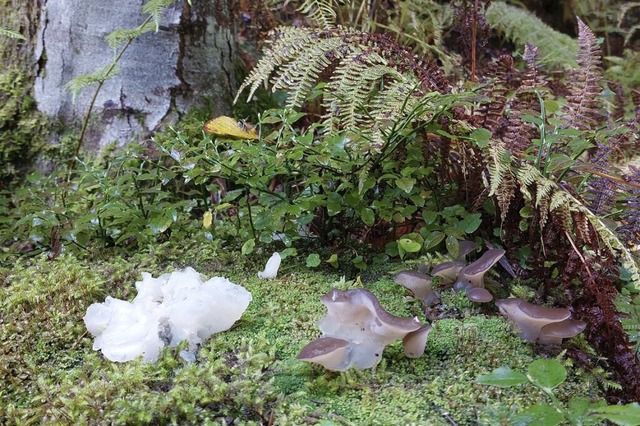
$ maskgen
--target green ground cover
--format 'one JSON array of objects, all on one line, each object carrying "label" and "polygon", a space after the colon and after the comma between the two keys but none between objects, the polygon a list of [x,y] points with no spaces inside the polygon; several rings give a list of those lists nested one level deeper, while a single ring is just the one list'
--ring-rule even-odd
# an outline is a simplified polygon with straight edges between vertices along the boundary
[{"label": "green ground cover", "polygon": [[[244,256],[209,242],[195,242],[177,247],[175,243],[149,247],[129,257],[114,256],[88,262],[66,254],[51,262],[44,255],[0,270],[0,310],[0,378],[5,385],[0,389],[0,420],[6,424],[272,424],[434,424],[497,424],[532,404],[546,401],[542,392],[528,385],[505,389],[475,383],[477,377],[504,365],[522,371],[536,357],[558,355],[561,349],[549,350],[520,340],[492,307],[482,309],[453,293],[443,293],[442,318],[435,321],[424,356],[416,360],[404,357],[400,341],[386,348],[382,362],[373,370],[336,373],[295,359],[301,348],[320,334],[315,323],[326,311],[319,298],[332,288],[346,289],[363,286],[377,295],[384,307],[395,315],[423,317],[419,301],[407,297],[405,290],[393,282],[392,273],[415,265],[381,262],[358,276],[351,270],[307,269],[303,256],[285,259],[277,279],[267,281],[256,278],[268,254]],[[179,348],[166,349],[157,364],[144,364],[137,360],[122,364],[110,362],[92,350],[92,340],[81,319],[90,303],[102,302],[107,295],[132,300],[141,271],[151,272],[154,276],[190,265],[207,277],[222,275],[247,288],[254,296],[249,308],[232,329],[214,336],[202,346],[195,363],[188,364],[179,357]],[[561,400],[574,393],[590,397],[599,397],[596,377],[570,365],[569,378],[557,391]]]}]

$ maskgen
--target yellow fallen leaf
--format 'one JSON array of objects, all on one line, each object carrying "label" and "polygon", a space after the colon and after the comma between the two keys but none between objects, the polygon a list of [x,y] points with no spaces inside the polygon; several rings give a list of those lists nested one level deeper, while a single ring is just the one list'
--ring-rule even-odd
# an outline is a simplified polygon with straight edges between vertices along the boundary
[{"label": "yellow fallen leaf", "polygon": [[209,121],[205,124],[203,129],[208,133],[214,134],[220,136],[227,136],[242,139],[258,139],[258,132],[253,126],[245,121],[226,116],[220,116]]},{"label": "yellow fallen leaf", "polygon": [[212,225],[213,217],[211,210],[208,211],[203,214],[203,227],[206,229],[210,229]]}]

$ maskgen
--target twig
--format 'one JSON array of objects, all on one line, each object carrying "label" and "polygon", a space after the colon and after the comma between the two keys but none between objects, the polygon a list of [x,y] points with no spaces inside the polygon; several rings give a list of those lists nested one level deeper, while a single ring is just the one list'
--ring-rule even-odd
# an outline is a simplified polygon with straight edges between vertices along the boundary
[{"label": "twig", "polygon": [[579,251],[568,232],[565,230],[564,232],[575,252],[578,256],[586,268],[588,275],[591,276],[591,272],[586,261],[582,255]]}]

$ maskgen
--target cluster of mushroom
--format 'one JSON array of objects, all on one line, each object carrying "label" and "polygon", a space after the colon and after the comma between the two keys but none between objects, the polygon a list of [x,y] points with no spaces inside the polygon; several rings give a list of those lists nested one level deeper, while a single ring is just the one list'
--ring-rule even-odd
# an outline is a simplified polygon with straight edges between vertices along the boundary
[{"label": "cluster of mushroom", "polygon": [[[493,248],[487,251],[476,261],[468,265],[463,262],[465,256],[477,248],[476,243],[464,241],[460,243],[460,254],[457,260],[436,265],[431,272],[431,276],[420,272],[412,271],[402,271],[396,275],[395,282],[410,290],[427,307],[439,302],[439,298],[432,288],[432,277],[440,277],[442,285],[452,284],[454,289],[460,291],[465,291],[469,300],[480,303],[486,303],[493,300],[493,295],[485,289],[484,274],[504,256],[504,250]],[[525,340],[546,344],[561,344],[563,338],[573,337],[582,332],[586,326],[584,322],[572,319],[570,310],[566,308],[553,308],[538,306],[517,298],[500,299],[495,302],[501,314],[505,316],[519,332],[520,337]]]},{"label": "cluster of mushroom", "polygon": [[432,277],[439,277],[443,285],[453,284],[453,288],[460,291],[465,291],[469,300],[479,303],[486,303],[493,300],[493,295],[485,289],[484,274],[504,256],[504,250],[495,248],[487,251],[476,261],[468,265],[464,263],[465,256],[477,248],[476,242],[462,241],[459,246],[459,254],[458,259],[440,264],[434,267],[430,275],[414,271],[402,271],[395,276],[395,282],[408,289],[427,307],[439,302],[439,298],[432,288]]},{"label": "cluster of mushroom", "polygon": [[[371,368],[379,363],[384,347],[398,339],[402,339],[405,355],[411,358],[419,358],[424,352],[431,325],[421,323],[417,318],[399,317],[392,315],[383,308],[374,294],[364,288],[345,291],[334,289],[321,298],[328,314],[317,323],[324,335],[306,345],[298,355],[298,359],[319,364],[330,370],[343,371],[353,367],[359,369]],[[438,265],[431,270],[431,275],[416,271],[402,271],[396,275],[395,281],[412,292],[427,307],[439,302],[439,298],[432,288],[432,277],[440,277],[442,283],[460,291],[465,291],[469,300],[480,303],[493,301],[493,295],[485,289],[484,274],[504,256],[504,250],[495,248],[489,249],[477,260],[467,265],[463,262],[465,256],[476,249],[476,244],[468,241],[462,241],[458,259]],[[544,344],[561,344],[563,338],[573,337],[584,330],[585,323],[570,318],[571,312],[566,308],[551,308],[538,306],[520,299],[511,298],[496,300],[499,310],[520,332],[520,338]]]},{"label": "cluster of mushroom", "polygon": [[321,364],[327,369],[335,371],[343,371],[353,367],[359,369],[371,368],[380,362],[382,353],[386,346],[398,339],[402,339],[405,356],[418,359],[424,352],[426,343],[431,326],[420,322],[417,318],[400,317],[392,315],[383,308],[374,294],[365,289],[355,289],[347,291],[333,289],[321,299],[329,312],[317,323],[324,336],[313,341],[304,347],[297,358],[301,360]]}]

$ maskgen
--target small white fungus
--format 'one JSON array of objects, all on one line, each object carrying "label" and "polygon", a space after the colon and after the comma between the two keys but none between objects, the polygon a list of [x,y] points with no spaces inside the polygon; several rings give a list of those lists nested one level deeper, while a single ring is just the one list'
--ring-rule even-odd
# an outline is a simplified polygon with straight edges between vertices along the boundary
[{"label": "small white fungus", "polygon": [[142,355],[144,362],[155,362],[166,343],[174,347],[183,340],[188,340],[191,351],[215,333],[229,329],[242,315],[252,299],[251,294],[241,286],[237,285],[222,277],[214,277],[204,283],[200,274],[192,268],[187,268],[154,278],[148,273],[142,273],[143,281],[136,282],[137,296],[130,302],[107,297],[104,303],[93,303],[88,309],[83,319],[88,330],[95,338],[93,349],[102,351],[107,359],[118,362],[125,362]]},{"label": "small white fungus", "polygon": [[264,271],[258,273],[258,277],[264,279],[272,279],[276,277],[281,261],[281,257],[278,252],[274,252],[267,262]]}]

